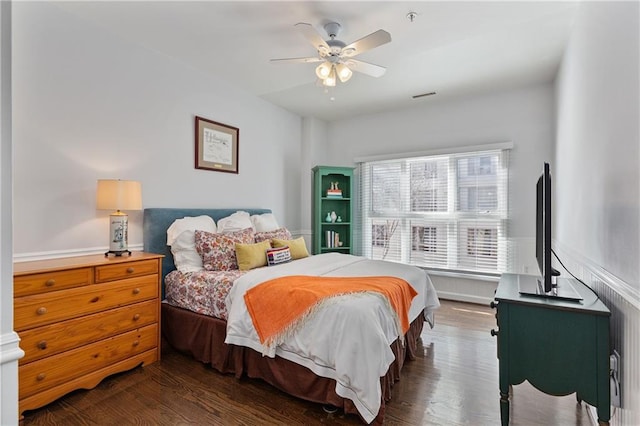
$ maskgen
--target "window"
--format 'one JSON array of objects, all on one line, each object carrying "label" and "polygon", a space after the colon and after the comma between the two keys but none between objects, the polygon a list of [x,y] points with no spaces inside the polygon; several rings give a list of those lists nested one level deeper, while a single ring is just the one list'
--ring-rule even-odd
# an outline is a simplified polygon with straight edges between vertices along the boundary
[{"label": "window", "polygon": [[412,229],[412,251],[424,251],[432,253],[436,253],[436,238],[437,232],[435,227],[431,227],[413,226]]},{"label": "window", "polygon": [[381,259],[411,264],[428,268],[481,273],[500,273],[506,269],[507,177],[507,150],[502,150],[486,151],[363,162],[359,165],[363,242],[363,255],[375,259]]}]

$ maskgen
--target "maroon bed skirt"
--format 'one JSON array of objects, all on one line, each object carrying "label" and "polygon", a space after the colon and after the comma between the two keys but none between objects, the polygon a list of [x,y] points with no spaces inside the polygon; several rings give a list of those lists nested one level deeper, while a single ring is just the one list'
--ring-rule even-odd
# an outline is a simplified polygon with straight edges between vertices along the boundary
[{"label": "maroon bed skirt", "polygon": [[[329,404],[343,409],[345,413],[359,414],[352,401],[338,396],[335,392],[335,380],[317,376],[307,368],[280,357],[269,358],[250,348],[225,344],[226,328],[226,321],[200,314],[162,303],[161,327],[163,336],[172,347],[179,351],[189,353],[196,359],[211,366],[222,373],[233,373],[239,379],[243,374],[251,378],[258,378],[295,397],[322,404]],[[382,398],[380,411],[373,424],[381,424],[384,418],[385,402],[390,400],[392,386],[400,377],[400,373],[406,359],[415,360],[417,342],[424,326],[424,319],[422,315],[412,322],[406,336],[404,347],[398,339],[390,346],[395,355],[395,360],[381,380]]]}]

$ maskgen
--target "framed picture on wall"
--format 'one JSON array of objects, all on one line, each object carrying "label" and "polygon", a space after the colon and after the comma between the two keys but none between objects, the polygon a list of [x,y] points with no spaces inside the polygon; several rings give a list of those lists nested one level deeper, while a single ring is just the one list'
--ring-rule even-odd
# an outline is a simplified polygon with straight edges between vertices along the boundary
[{"label": "framed picture on wall", "polygon": [[195,168],[209,170],[232,173],[238,173],[239,132],[238,128],[196,116],[195,119]]}]

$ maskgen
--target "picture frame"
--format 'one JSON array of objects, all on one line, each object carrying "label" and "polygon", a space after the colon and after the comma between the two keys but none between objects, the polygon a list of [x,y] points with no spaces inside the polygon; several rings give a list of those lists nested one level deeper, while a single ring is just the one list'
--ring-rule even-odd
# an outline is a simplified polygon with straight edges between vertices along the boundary
[{"label": "picture frame", "polygon": [[239,174],[238,162],[239,152],[239,129],[235,127],[197,116],[195,118],[195,169],[201,169]]}]

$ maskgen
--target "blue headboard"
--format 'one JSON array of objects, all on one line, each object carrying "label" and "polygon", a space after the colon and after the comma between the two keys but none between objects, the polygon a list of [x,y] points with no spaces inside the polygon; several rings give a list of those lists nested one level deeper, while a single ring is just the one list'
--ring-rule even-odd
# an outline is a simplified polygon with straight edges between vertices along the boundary
[{"label": "blue headboard", "polygon": [[166,232],[169,227],[175,220],[188,216],[194,216],[207,215],[213,218],[216,223],[220,219],[228,216],[239,210],[245,211],[252,215],[267,213],[271,213],[270,209],[243,208],[223,209],[179,208],[144,208],[143,225],[143,250],[147,252],[161,254],[165,256],[162,263],[162,285],[164,289],[164,277],[175,268],[170,248],[167,244]]}]

